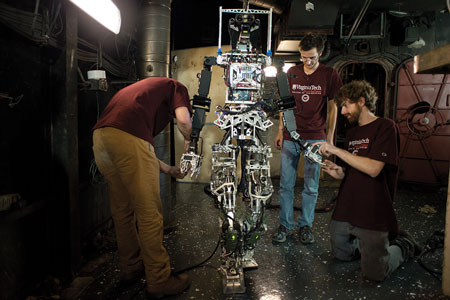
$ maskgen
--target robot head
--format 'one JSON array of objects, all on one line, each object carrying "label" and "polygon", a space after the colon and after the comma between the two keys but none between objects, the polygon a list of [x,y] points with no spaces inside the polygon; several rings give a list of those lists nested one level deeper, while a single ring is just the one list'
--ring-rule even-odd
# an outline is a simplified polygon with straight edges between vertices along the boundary
[{"label": "robot head", "polygon": [[260,20],[255,18],[254,14],[239,13],[234,16],[236,17],[229,20],[229,31],[231,46],[233,50],[238,50],[242,52],[251,52],[253,47],[256,47],[259,40],[260,26]]}]

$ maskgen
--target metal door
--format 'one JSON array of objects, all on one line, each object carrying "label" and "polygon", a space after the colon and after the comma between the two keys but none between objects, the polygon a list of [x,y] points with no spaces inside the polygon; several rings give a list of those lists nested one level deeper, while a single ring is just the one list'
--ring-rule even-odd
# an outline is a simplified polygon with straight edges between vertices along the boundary
[{"label": "metal door", "polygon": [[446,184],[449,172],[450,148],[450,74],[413,74],[413,60],[409,60],[402,63],[397,70],[396,77],[396,96],[395,100],[396,110],[395,118],[400,132],[400,170],[399,179],[404,181],[431,184]]}]

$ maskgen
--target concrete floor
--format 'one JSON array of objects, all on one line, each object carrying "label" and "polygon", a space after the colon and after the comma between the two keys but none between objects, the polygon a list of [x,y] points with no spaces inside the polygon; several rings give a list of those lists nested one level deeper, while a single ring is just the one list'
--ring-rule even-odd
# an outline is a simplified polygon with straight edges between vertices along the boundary
[{"label": "concrete floor", "polygon": [[[181,295],[166,299],[248,299],[271,300],[310,299],[396,299],[450,299],[442,295],[441,282],[424,269],[415,261],[406,262],[383,283],[371,282],[362,278],[358,261],[347,263],[340,262],[332,258],[330,251],[328,224],[332,213],[316,213],[313,229],[316,239],[316,243],[306,246],[300,243],[297,236],[280,245],[273,245],[271,239],[272,232],[278,227],[278,195],[279,181],[274,181],[275,190],[272,200],[272,207],[266,210],[265,217],[268,230],[257,245],[255,257],[260,267],[245,272],[245,277],[247,290],[245,294],[223,295],[221,277],[217,270],[220,264],[219,251],[204,265],[187,272],[193,281],[189,289]],[[174,269],[179,270],[195,265],[207,258],[213,252],[219,237],[219,211],[214,205],[213,200],[203,192],[204,184],[177,184],[176,227],[165,236],[164,242],[170,255]],[[424,243],[435,231],[444,229],[447,190],[443,188],[426,190],[416,186],[400,186],[394,204],[401,228],[408,231],[420,242]],[[124,291],[117,291],[119,272],[117,264],[117,253],[113,248],[90,260],[69,288],[64,291],[63,298],[74,299],[145,299],[144,288],[144,279]],[[317,208],[321,208],[337,194],[337,182],[324,181],[321,184]],[[441,249],[425,257],[424,261],[431,267],[439,268],[442,262],[443,249]],[[302,183],[299,182],[295,206],[300,207],[300,196]],[[296,217],[301,212],[295,210]]]}]

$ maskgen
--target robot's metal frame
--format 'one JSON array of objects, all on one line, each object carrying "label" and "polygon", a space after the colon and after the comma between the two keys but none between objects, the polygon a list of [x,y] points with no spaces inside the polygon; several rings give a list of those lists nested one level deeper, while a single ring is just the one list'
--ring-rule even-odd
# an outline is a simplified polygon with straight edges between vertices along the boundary
[{"label": "robot's metal frame", "polygon": [[[271,52],[271,36],[272,10],[251,10],[246,2],[243,9],[220,9],[219,44],[217,57],[204,57],[204,67],[200,75],[198,95],[194,95],[193,104],[194,112],[190,148],[181,158],[181,172],[191,171],[191,177],[200,173],[202,157],[197,148],[200,132],[205,122],[206,114],[209,110],[211,101],[208,97],[211,78],[211,67],[216,64],[224,69],[227,88],[225,106],[216,108],[217,120],[213,123],[225,132],[221,142],[212,145],[212,162],[210,191],[223,215],[221,223],[221,252],[222,264],[220,268],[223,275],[223,290],[224,294],[244,293],[245,289],[243,269],[259,266],[253,257],[256,244],[266,229],[264,222],[264,212],[267,200],[272,196],[273,188],[271,180],[269,160],[272,156],[271,149],[261,138],[261,133],[273,125],[265,112],[275,108],[263,100],[264,82],[264,67],[272,65]],[[280,97],[275,109],[283,112],[283,122],[294,140],[298,142],[305,151],[305,158],[320,163],[322,159],[315,149],[298,135],[293,110],[296,100],[290,95],[287,77],[279,68],[277,80]],[[236,200],[238,193],[237,159],[239,152],[246,153],[242,174],[245,178],[249,200],[245,215],[241,217],[236,214]],[[265,14],[268,18],[267,55],[258,53],[252,44],[258,37],[260,21],[254,15]],[[221,47],[222,13],[235,13],[235,18],[230,18],[228,26],[232,47],[230,52],[222,54]],[[232,143],[237,140],[237,145]]]}]

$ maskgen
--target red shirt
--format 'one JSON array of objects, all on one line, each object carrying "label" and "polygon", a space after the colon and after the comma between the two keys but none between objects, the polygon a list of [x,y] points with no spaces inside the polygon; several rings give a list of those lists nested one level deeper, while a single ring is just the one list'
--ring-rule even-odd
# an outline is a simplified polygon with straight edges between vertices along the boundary
[{"label": "red shirt", "polygon": [[[303,139],[326,139],[327,101],[333,99],[334,95],[343,84],[338,74],[333,68],[320,64],[318,68],[312,74],[308,75],[304,72],[303,64],[290,68],[287,73],[291,94],[296,98],[296,106],[294,113],[296,119],[297,131]],[[284,130],[283,138],[290,141],[290,136],[287,130]]]},{"label": "red shirt", "polygon": [[137,137],[147,141],[154,145],[154,136],[161,132],[175,116],[175,108],[185,106],[192,112],[187,88],[179,82],[173,79],[162,77],[151,77],[139,81],[122,89],[115,94],[106,107],[98,121],[93,128],[93,130],[104,127],[113,127],[124,131]]},{"label": "red shirt", "polygon": [[392,120],[384,118],[379,118],[374,121],[363,126],[359,126],[349,129],[346,136],[345,145],[346,150],[356,155],[370,158],[375,160],[384,162],[385,166],[377,177],[373,178],[366,174],[359,171],[348,165],[346,167],[345,176],[340,188],[335,209],[332,218],[338,221],[342,221],[347,222],[355,226],[367,229],[389,232],[398,232],[398,226],[397,221],[393,206],[393,202],[398,172],[398,163],[399,159],[398,150],[398,133],[396,125]]}]

